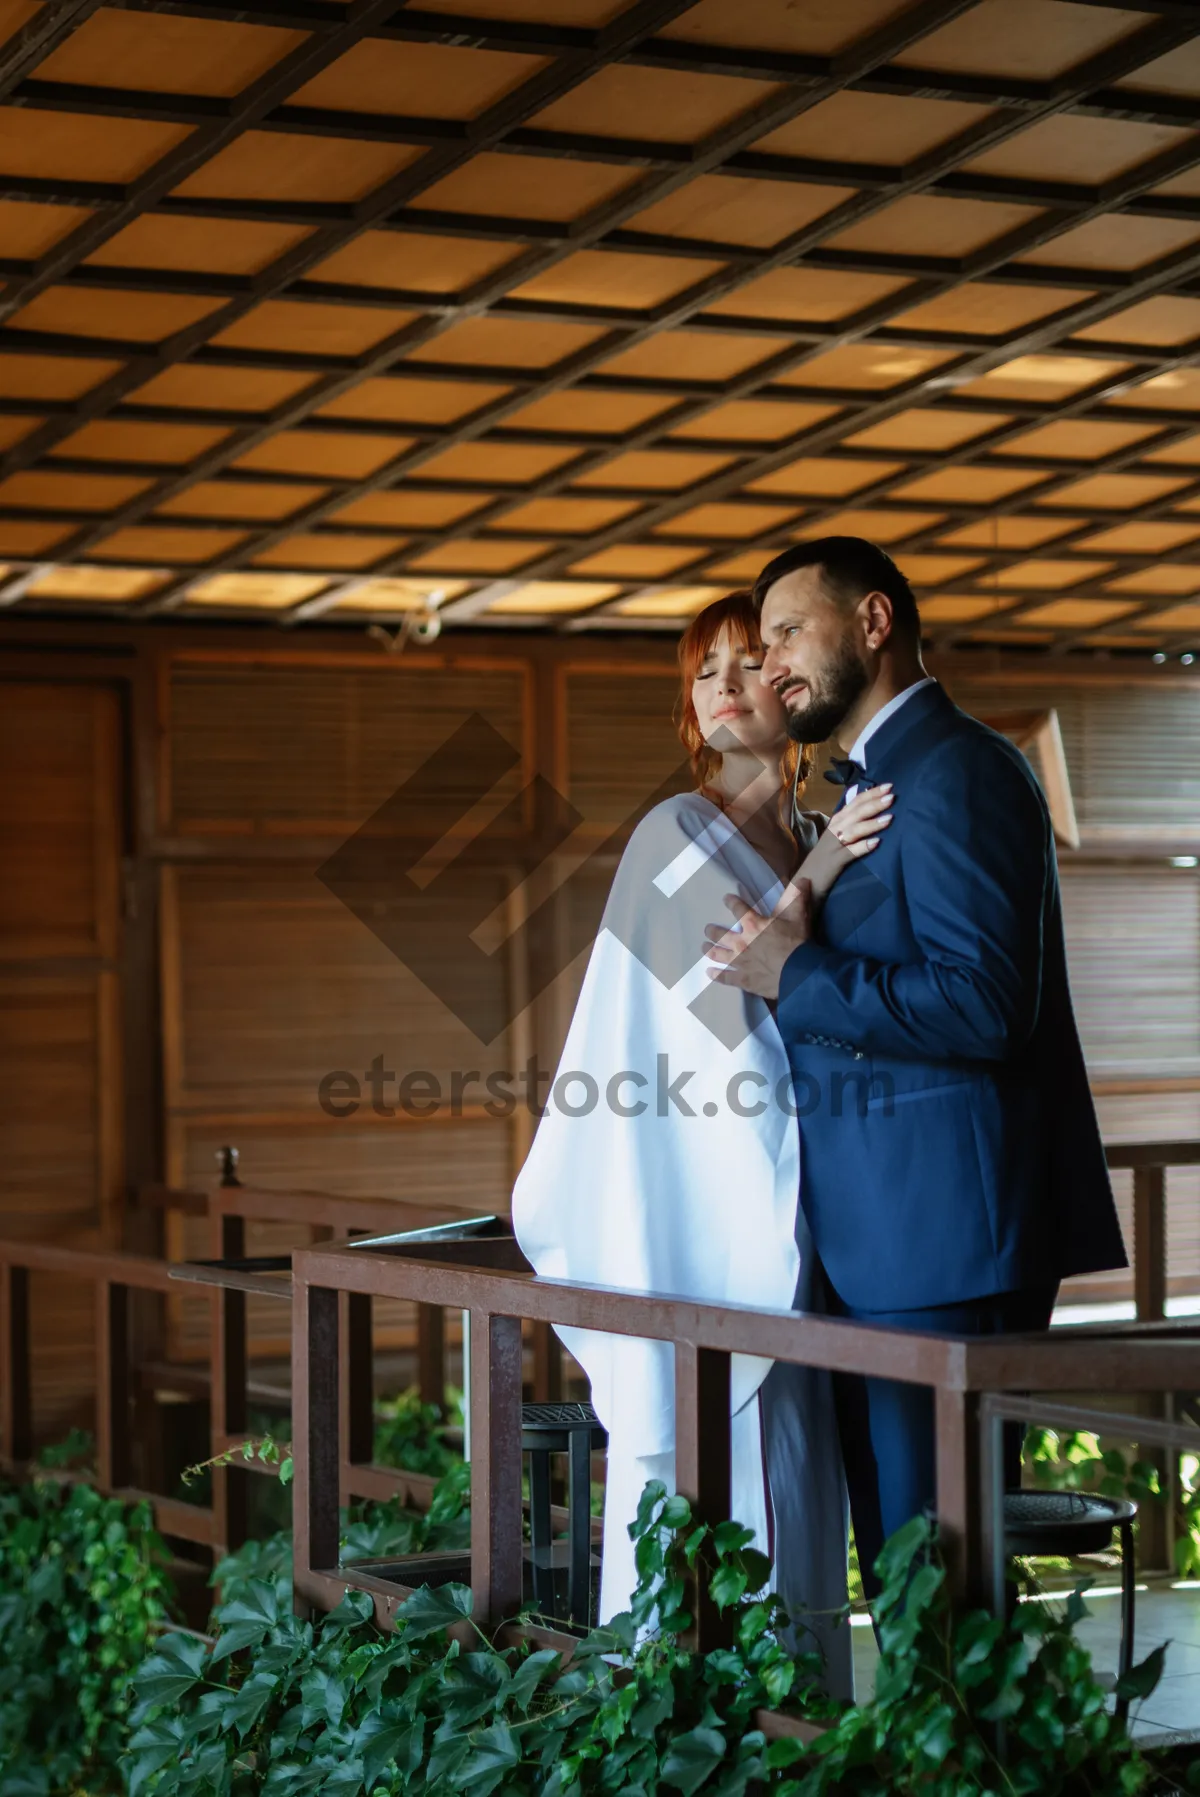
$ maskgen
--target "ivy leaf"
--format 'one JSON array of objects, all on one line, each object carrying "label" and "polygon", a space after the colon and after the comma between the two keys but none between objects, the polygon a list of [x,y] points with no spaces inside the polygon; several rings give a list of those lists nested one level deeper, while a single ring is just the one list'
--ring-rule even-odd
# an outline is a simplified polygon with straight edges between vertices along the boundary
[{"label": "ivy leaf", "polygon": [[215,1665],[236,1654],[260,1644],[269,1632],[269,1625],[244,1622],[222,1629],[211,1655],[210,1664]]},{"label": "ivy leaf", "polygon": [[747,1576],[747,1588],[753,1592],[760,1592],[767,1586],[772,1570],[772,1562],[766,1555],[753,1548],[747,1547],[741,1552],[741,1562]]},{"label": "ivy leaf", "polygon": [[139,1713],[159,1705],[173,1705],[203,1677],[208,1651],[207,1643],[183,1634],[173,1633],[164,1636],[157,1652],[146,1661],[136,1677],[135,1688],[139,1701]]},{"label": "ivy leaf", "polygon": [[666,1486],[659,1481],[650,1481],[644,1486],[634,1521],[629,1526],[629,1535],[635,1540],[644,1534],[651,1527],[656,1508],[660,1502],[667,1498]]},{"label": "ivy leaf", "polygon": [[420,1765],[424,1734],[424,1719],[419,1717],[414,1721],[390,1722],[376,1714],[368,1717],[354,1737],[353,1747],[362,1754],[362,1780],[366,1792],[370,1793],[387,1768],[394,1764],[406,1780]]},{"label": "ivy leaf", "polygon": [[701,1726],[675,1738],[670,1745],[660,1765],[660,1780],[675,1786],[687,1797],[691,1797],[724,1758],[726,1747],[724,1736],[714,1728]]},{"label": "ivy leaf", "polygon": [[689,1567],[693,1566],[700,1549],[709,1533],[708,1525],[700,1524],[691,1531],[685,1538],[682,1545],[683,1558]]},{"label": "ivy leaf", "polygon": [[914,1743],[924,1758],[934,1765],[939,1765],[948,1759],[955,1745],[954,1730],[955,1711],[949,1704],[939,1704],[915,1731]]},{"label": "ivy leaf", "polygon": [[181,1717],[171,1716],[159,1718],[136,1731],[128,1743],[126,1765],[130,1797],[140,1797],[149,1779],[164,1766],[179,1757],[183,1728]]},{"label": "ivy leaf", "polygon": [[278,1687],[279,1680],[271,1674],[256,1672],[225,1702],[222,1715],[223,1726],[236,1728],[239,1739],[244,1739],[258,1722]]},{"label": "ivy leaf", "polygon": [[577,1664],[586,1658],[619,1654],[623,1657],[632,1657],[635,1650],[638,1626],[631,1611],[624,1611],[613,1616],[602,1626],[591,1631],[587,1637],[576,1646],[572,1655],[572,1664]]},{"label": "ivy leaf", "polygon": [[944,1570],[938,1565],[931,1564],[921,1567],[911,1580],[906,1605],[906,1614],[910,1619],[918,1617],[928,1608],[944,1581]]},{"label": "ivy leaf", "polygon": [[893,1705],[910,1692],[916,1673],[915,1661],[907,1655],[894,1656],[890,1654],[881,1658],[876,1675],[874,1699],[876,1705],[884,1709]]},{"label": "ivy leaf", "polygon": [[213,1663],[218,1663],[234,1654],[258,1645],[280,1622],[280,1594],[275,1586],[260,1580],[253,1580],[237,1596],[219,1607],[216,1615],[221,1630],[212,1657]]},{"label": "ivy leaf", "polygon": [[797,1666],[795,1661],[781,1657],[778,1661],[763,1668],[759,1674],[769,1701],[774,1708],[780,1706],[792,1690],[795,1681]]},{"label": "ivy leaf", "polygon": [[406,1640],[416,1640],[454,1625],[471,1616],[473,1603],[470,1587],[449,1583],[441,1586],[419,1588],[398,1608],[397,1617],[403,1624]]},{"label": "ivy leaf", "polygon": [[735,1521],[727,1521],[717,1525],[713,1532],[714,1545],[718,1554],[724,1555],[736,1552],[749,1546],[754,1538],[752,1530]]},{"label": "ivy leaf", "polygon": [[348,1694],[337,1672],[315,1667],[302,1679],[300,1688],[303,1700],[305,1726],[321,1721],[335,1730],[340,1724]]},{"label": "ivy leaf", "polygon": [[443,1778],[453,1783],[459,1768],[470,1751],[470,1739],[463,1731],[443,1723],[436,1731],[425,1767],[425,1783],[427,1789],[433,1789]]},{"label": "ivy leaf", "polygon": [[982,1720],[988,1722],[996,1722],[1004,1720],[1018,1713],[1026,1701],[1024,1692],[1019,1684],[1013,1683],[1004,1686],[993,1700],[977,1712]]},{"label": "ivy leaf", "polygon": [[474,1797],[484,1797],[498,1785],[504,1774],[519,1765],[520,1755],[516,1741],[508,1725],[501,1720],[471,1738],[469,1755],[459,1766],[456,1781],[457,1788],[470,1790]]},{"label": "ivy leaf", "polygon": [[652,1739],[658,1727],[670,1718],[673,1712],[675,1692],[673,1687],[668,1681],[656,1688],[635,1709],[630,1720],[630,1733],[637,1739]]},{"label": "ivy leaf", "polygon": [[512,1676],[508,1691],[508,1699],[522,1714],[526,1713],[538,1686],[551,1675],[561,1661],[561,1653],[552,1649],[542,1649],[531,1654],[523,1661]]},{"label": "ivy leaf", "polygon": [[1142,1700],[1150,1696],[1158,1684],[1163,1672],[1168,1642],[1164,1642],[1116,1683],[1117,1697]]},{"label": "ivy leaf", "polygon": [[325,1618],[324,1626],[337,1628],[352,1626],[371,1620],[374,1613],[374,1602],[367,1592],[347,1587],[339,1603]]},{"label": "ivy leaf", "polygon": [[674,1494],[666,1500],[659,1521],[662,1526],[673,1531],[677,1531],[687,1527],[692,1522],[692,1511],[689,1501],[681,1494]]},{"label": "ivy leaf", "polygon": [[717,1568],[710,1581],[710,1596],[719,1610],[723,1610],[738,1602],[746,1590],[747,1584],[746,1574],[736,1564],[724,1563]]}]

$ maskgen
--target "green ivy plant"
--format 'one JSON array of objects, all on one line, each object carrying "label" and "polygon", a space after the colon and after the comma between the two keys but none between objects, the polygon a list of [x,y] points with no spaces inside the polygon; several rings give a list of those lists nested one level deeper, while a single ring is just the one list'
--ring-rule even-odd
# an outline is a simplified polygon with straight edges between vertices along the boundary
[{"label": "green ivy plant", "polygon": [[[747,1595],[764,1581],[768,1562],[749,1549],[750,1533],[737,1524],[693,1528],[687,1502],[651,1485],[644,1495],[636,1526],[640,1583],[632,1612],[576,1645],[567,1666],[556,1649],[500,1648],[472,1622],[470,1589],[455,1584],[417,1590],[401,1608],[395,1634],[383,1637],[370,1626],[371,1599],[353,1590],[318,1627],[293,1615],[278,1586],[256,1581],[216,1611],[217,1641],[211,1651],[187,1637],[168,1637],[138,1678],[140,1727],[130,1743],[129,1797],[240,1797],[253,1792],[352,1797],[364,1792],[441,1791],[488,1797],[495,1790],[560,1796],[671,1785],[689,1797],[721,1767],[721,1797],[737,1797],[770,1770],[773,1750],[748,1723],[757,1708],[777,1706],[814,1677],[818,1664],[789,1657],[775,1636],[784,1619],[776,1601]],[[702,1568],[718,1605],[736,1610],[734,1648],[694,1656],[679,1646],[693,1571]]]},{"label": "green ivy plant", "polygon": [[[1154,1772],[1113,1717],[1072,1630],[1084,1609],[1078,1593],[1060,1618],[1032,1604],[1007,1623],[981,1613],[953,1617],[928,1524],[918,1520],[892,1540],[879,1564],[885,1587],[876,1609],[882,1654],[874,1700],[841,1712],[820,1691],[818,1658],[786,1652],[783,1608],[764,1588],[769,1566],[740,1524],[695,1525],[687,1501],[650,1485],[633,1526],[639,1581],[631,1611],[562,1653],[533,1639],[508,1647],[475,1625],[469,1589],[455,1584],[420,1588],[400,1607],[394,1634],[377,1633],[368,1596],[349,1589],[335,1612],[314,1622],[294,1615],[285,1579],[247,1578],[217,1609],[215,1646],[181,1635],[166,1638],[138,1675],[136,1724],[127,1759],[128,1797],[470,1797],[657,1797],[744,1797],[750,1787],[765,1797],[1041,1797],[1129,1797],[1148,1788]],[[682,1645],[697,1579],[731,1622],[731,1646],[694,1655]],[[825,1726],[815,1741],[765,1736],[759,1713],[784,1710]],[[1148,1694],[1161,1668],[1161,1652],[1131,1674],[1130,1695]]]},{"label": "green ivy plant", "polygon": [[[407,1510],[394,1501],[369,1501],[344,1508],[340,1513],[340,1558],[343,1565],[366,1559],[407,1556],[427,1552],[465,1550],[469,1545],[470,1468],[460,1461],[436,1486],[428,1509],[424,1512]],[[223,1604],[245,1594],[252,1584],[268,1582],[279,1587],[281,1602],[290,1602],[292,1575],[292,1532],[280,1531],[260,1540],[251,1540],[218,1561],[209,1581],[220,1593]]]},{"label": "green ivy plant", "polygon": [[[84,1788],[92,1795],[117,1788],[118,1769],[127,1744],[132,1675],[145,1659],[174,1606],[165,1553],[145,1502],[130,1506],[98,1493],[91,1485],[40,1475],[21,1485],[0,1488],[0,1785],[5,1797],[55,1797]],[[58,1466],[79,1458],[87,1447],[82,1436],[45,1455]]]},{"label": "green ivy plant", "polygon": [[452,1391],[447,1411],[437,1405],[423,1402],[417,1388],[410,1388],[391,1397],[377,1400],[374,1406],[375,1424],[373,1454],[376,1463],[440,1477],[463,1463],[461,1451],[448,1438],[449,1433],[462,1424],[461,1393]]},{"label": "green ivy plant", "polygon": [[1031,1426],[1026,1430],[1022,1457],[1032,1470],[1035,1484],[1042,1488],[1096,1493],[1110,1497],[1128,1497],[1142,1505],[1164,1501],[1157,1469],[1151,1462],[1131,1457],[1115,1446],[1105,1446],[1094,1433],[1082,1430],[1061,1435],[1051,1429]]},{"label": "green ivy plant", "polygon": [[[982,1611],[953,1615],[929,1522],[918,1517],[890,1539],[876,1564],[884,1587],[872,1606],[880,1652],[873,1700],[850,1710],[797,1761],[794,1797],[887,1797],[893,1791],[935,1797],[1125,1797],[1149,1789],[1157,1773],[1112,1714],[1074,1629],[1086,1613],[1083,1583],[1070,1594],[1060,1615],[1044,1604],[1019,1605],[1010,1621]],[[1166,1651],[1160,1646],[1118,1685],[1119,1694],[1142,1700],[1156,1688]]]},{"label": "green ivy plant", "polygon": [[1200,1457],[1189,1453],[1180,1456],[1178,1490],[1180,1531],[1175,1543],[1175,1555],[1177,1571],[1181,1579],[1200,1578]]},{"label": "green ivy plant", "polygon": [[258,1437],[248,1437],[235,1445],[208,1459],[186,1468],[183,1474],[184,1486],[195,1484],[210,1468],[231,1466],[238,1461],[249,1463],[257,1461],[262,1465],[275,1470],[282,1485],[290,1484],[294,1471],[291,1443],[278,1441],[270,1432]]},{"label": "green ivy plant", "polygon": [[[1032,1470],[1034,1481],[1041,1488],[1093,1492],[1106,1496],[1131,1498],[1143,1507],[1167,1502],[1156,1466],[1132,1456],[1085,1430],[1060,1435],[1051,1429],[1030,1426],[1024,1438],[1023,1459]],[[1176,1489],[1176,1536],[1174,1546],[1175,1568],[1182,1579],[1200,1576],[1200,1459],[1188,1452],[1179,1456]]]}]

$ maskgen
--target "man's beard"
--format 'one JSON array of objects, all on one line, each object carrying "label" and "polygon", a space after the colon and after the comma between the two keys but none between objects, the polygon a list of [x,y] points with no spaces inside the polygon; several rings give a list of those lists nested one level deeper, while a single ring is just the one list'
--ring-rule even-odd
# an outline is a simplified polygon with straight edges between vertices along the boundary
[{"label": "man's beard", "polygon": [[817,744],[825,742],[844,720],[869,683],[869,673],[849,640],[843,642],[821,671],[818,679],[810,683],[808,704],[800,708],[787,708],[786,730],[790,738],[800,743]]}]

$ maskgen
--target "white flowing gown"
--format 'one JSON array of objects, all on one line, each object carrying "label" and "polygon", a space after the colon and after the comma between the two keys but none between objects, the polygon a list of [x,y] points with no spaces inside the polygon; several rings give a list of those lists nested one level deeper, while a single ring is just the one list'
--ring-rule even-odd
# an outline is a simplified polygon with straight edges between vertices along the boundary
[{"label": "white flowing gown", "polygon": [[[807,1303],[807,1232],[797,1212],[801,1154],[787,1056],[774,1019],[764,1001],[709,980],[703,949],[704,924],[730,918],[723,896],[736,890],[758,909],[771,909],[782,889],[771,868],[711,801],[692,793],[655,806],[634,832],[614,880],[545,1112],[512,1196],[513,1228],[538,1276],[712,1302],[789,1310]],[[773,1362],[735,1354],[731,1371],[733,1515],[753,1530],[760,1550],[776,1549],[774,1584],[794,1618],[802,1618],[826,1656],[828,1689],[851,1696],[849,1627],[832,1627],[818,1613],[838,1610],[846,1598],[846,1501],[830,1381],[827,1375],[778,1365],[760,1406],[759,1393]],[[672,1344],[563,1327],[557,1333],[589,1377],[593,1404],[608,1433],[600,1615],[602,1621],[628,1608],[636,1577],[628,1527],[647,1479],[674,1483],[674,1354]]]}]

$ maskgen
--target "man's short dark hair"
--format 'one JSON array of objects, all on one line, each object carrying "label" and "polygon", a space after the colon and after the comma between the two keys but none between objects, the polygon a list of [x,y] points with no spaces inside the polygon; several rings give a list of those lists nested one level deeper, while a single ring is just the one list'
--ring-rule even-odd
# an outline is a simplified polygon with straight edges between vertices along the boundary
[{"label": "man's short dark hair", "polygon": [[819,567],[824,586],[835,602],[849,609],[871,591],[883,592],[892,602],[894,634],[911,642],[920,643],[920,620],[916,601],[910,583],[887,552],[869,540],[851,536],[825,536],[790,547],[767,564],[754,585],[754,599],[760,608],[769,588],[779,580],[800,568]]}]

